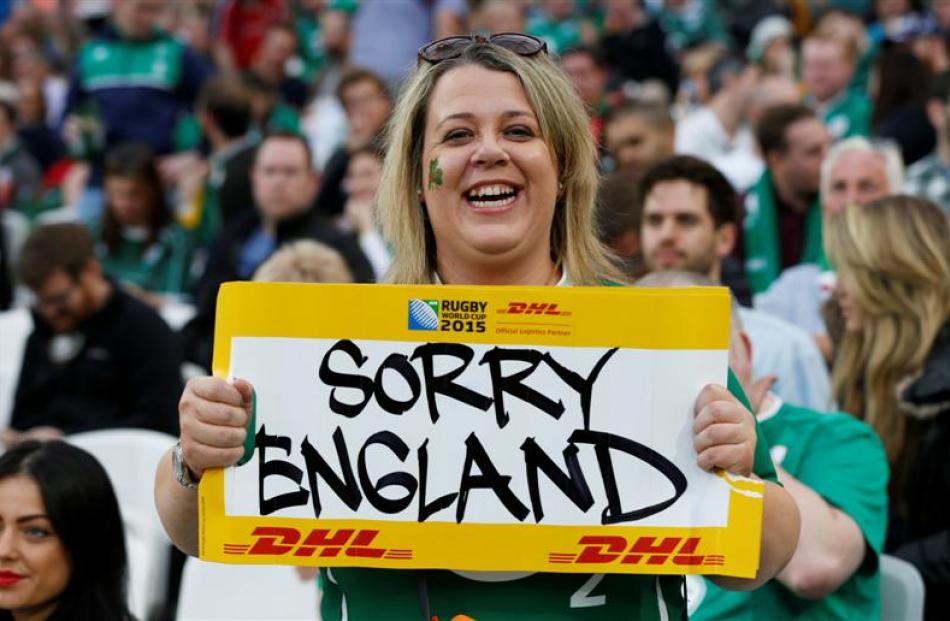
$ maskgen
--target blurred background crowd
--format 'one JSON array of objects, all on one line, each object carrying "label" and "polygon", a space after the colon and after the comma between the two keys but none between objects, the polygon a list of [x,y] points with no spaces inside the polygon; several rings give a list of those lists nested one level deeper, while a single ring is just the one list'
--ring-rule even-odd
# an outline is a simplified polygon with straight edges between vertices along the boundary
[{"label": "blurred background crowd", "polygon": [[[138,428],[178,435],[177,401],[185,378],[210,371],[216,295],[221,282],[247,279],[368,283],[383,280],[391,257],[377,224],[373,204],[385,153],[384,130],[402,81],[415,64],[418,47],[435,38],[473,32],[526,32],[544,40],[587,106],[603,177],[597,227],[632,281],[654,270],[689,270],[729,286],[743,307],[742,321],[756,351],[752,377],[765,380],[788,403],[825,411],[837,406],[868,422],[881,437],[891,471],[904,474],[909,447],[888,433],[888,394],[950,334],[864,331],[909,362],[898,369],[855,353],[847,334],[857,321],[823,248],[823,218],[901,193],[950,215],[950,0],[0,0],[0,311],[0,438],[8,449],[24,441],[114,428]],[[938,330],[950,311],[944,261],[912,282],[934,291]],[[882,227],[868,237],[866,265],[900,249]],[[946,411],[950,393],[950,354],[942,347],[943,385],[927,405]],[[947,529],[950,508],[940,504],[937,528]],[[942,563],[950,559],[950,543],[942,542]],[[906,314],[922,299],[909,296]]]}]

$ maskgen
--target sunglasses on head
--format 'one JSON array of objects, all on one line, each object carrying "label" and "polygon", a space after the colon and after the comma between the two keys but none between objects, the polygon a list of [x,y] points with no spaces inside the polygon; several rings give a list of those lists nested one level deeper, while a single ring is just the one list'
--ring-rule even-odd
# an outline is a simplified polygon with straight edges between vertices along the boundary
[{"label": "sunglasses on head", "polygon": [[419,49],[417,57],[418,61],[425,61],[432,64],[459,57],[468,48],[473,45],[494,45],[504,48],[521,56],[532,56],[542,52],[547,52],[547,45],[543,40],[533,36],[521,33],[506,32],[487,36],[476,34],[451,36],[428,43]]}]

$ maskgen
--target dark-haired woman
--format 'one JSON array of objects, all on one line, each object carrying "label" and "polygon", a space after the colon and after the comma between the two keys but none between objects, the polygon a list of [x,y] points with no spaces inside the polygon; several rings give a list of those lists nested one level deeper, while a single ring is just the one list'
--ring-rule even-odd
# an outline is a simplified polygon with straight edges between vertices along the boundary
[{"label": "dark-haired woman", "polygon": [[872,128],[876,136],[897,142],[906,165],[910,165],[934,151],[936,136],[926,112],[926,105],[929,87],[932,77],[926,64],[910,52],[895,49],[881,51],[875,63],[871,88],[873,99]]},{"label": "dark-haired woman", "polygon": [[160,304],[163,295],[180,296],[188,289],[193,245],[186,231],[176,223],[165,198],[154,153],[144,144],[127,143],[116,147],[107,155],[104,179],[105,207],[98,231],[97,253],[106,274],[133,291],[140,292],[147,301]]},{"label": "dark-haired woman", "polygon": [[126,553],[120,512],[112,486],[104,470],[92,456],[77,447],[58,441],[42,443],[31,439],[0,456],[0,620],[29,621],[126,621],[132,619],[126,604]]}]

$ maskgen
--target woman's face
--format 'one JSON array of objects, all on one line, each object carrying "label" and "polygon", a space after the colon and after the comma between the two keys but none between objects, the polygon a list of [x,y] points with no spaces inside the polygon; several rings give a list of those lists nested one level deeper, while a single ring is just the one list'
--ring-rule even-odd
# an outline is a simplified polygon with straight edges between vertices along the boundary
[{"label": "woman's face", "polygon": [[44,618],[55,609],[57,599],[65,589],[70,579],[70,565],[66,551],[53,529],[38,487],[33,480],[23,475],[17,475],[0,480],[0,608],[23,613],[31,613],[38,618]]},{"label": "woman's face", "polygon": [[431,94],[425,129],[421,189],[436,241],[439,265],[495,269],[518,265],[524,267],[550,263],[550,236],[558,190],[558,173],[553,153],[542,138],[539,122],[518,79],[512,73],[489,70],[473,64],[453,69],[442,76]]},{"label": "woman's face", "polygon": [[842,273],[839,273],[836,285],[836,293],[845,323],[845,329],[850,332],[856,332],[861,330],[862,326],[862,314],[859,307],[856,302],[853,295],[854,287],[852,280]]},{"label": "woman's face", "polygon": [[375,195],[379,185],[382,168],[382,163],[375,157],[368,153],[360,153],[350,159],[344,181],[345,188],[349,197],[359,200],[372,200]]},{"label": "woman's face", "polygon": [[794,51],[788,37],[780,36],[772,40],[766,47],[763,54],[764,61],[763,63],[768,71],[776,73],[785,73],[792,70],[794,63]]},{"label": "woman's face", "polygon": [[107,204],[121,226],[142,226],[148,223],[148,191],[146,183],[133,177],[124,177],[111,175],[106,177],[104,186]]}]

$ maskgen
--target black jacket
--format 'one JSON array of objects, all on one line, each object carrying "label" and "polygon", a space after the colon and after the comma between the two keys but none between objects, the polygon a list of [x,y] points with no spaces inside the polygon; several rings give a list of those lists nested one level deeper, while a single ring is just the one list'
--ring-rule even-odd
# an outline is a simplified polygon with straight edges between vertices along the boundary
[{"label": "black jacket", "polygon": [[[27,340],[10,425],[21,432],[37,426],[49,425],[68,433],[115,428],[144,428],[178,435],[177,404],[183,388],[180,371],[180,356],[174,334],[154,310],[113,285],[113,291],[103,308],[82,322],[71,336],[59,337],[34,313],[34,330]],[[51,353],[69,341],[79,350],[70,359],[57,363]]]},{"label": "black jacket", "polygon": [[901,151],[905,166],[909,166],[932,152],[936,146],[936,133],[927,116],[926,109],[922,104],[908,103],[892,111],[888,116],[883,119],[875,129],[875,135],[896,141]]},{"label": "black jacket", "polygon": [[332,153],[324,167],[321,177],[321,185],[315,200],[315,209],[326,216],[336,216],[343,213],[346,201],[347,195],[343,187],[343,182],[349,162],[350,156],[348,150],[344,147],[340,147]]},{"label": "black jacket", "polygon": [[224,227],[254,211],[254,206],[248,199],[252,194],[250,175],[256,153],[257,146],[249,140],[243,146],[223,159],[221,164],[223,169],[223,176],[217,189],[218,195],[218,205]]},{"label": "black jacket", "polygon": [[907,459],[896,468],[896,476],[900,476],[901,498],[892,499],[892,519],[889,525],[886,551],[914,564],[923,576],[926,587],[926,619],[950,619],[950,321],[943,328],[931,349],[921,373],[904,384],[900,393],[901,407],[908,417],[908,435],[903,452]]},{"label": "black jacket", "polygon": [[[199,286],[196,299],[197,311],[195,316],[182,330],[182,340],[186,359],[210,370],[213,345],[214,322],[218,289],[225,282],[245,279],[238,274],[238,265],[242,245],[260,227],[260,218],[256,212],[243,214],[224,229],[212,249],[206,269]],[[327,220],[312,209],[278,224],[276,246],[297,240],[311,239],[325,244],[340,252],[357,283],[368,283],[374,281],[372,267],[360,248],[357,240],[353,235],[339,231]]]},{"label": "black jacket", "polygon": [[640,82],[650,79],[658,79],[666,85],[670,93],[675,96],[679,80],[679,68],[675,60],[667,50],[665,33],[655,20],[651,20],[627,32],[605,35],[601,41],[607,65],[615,69],[623,80],[632,80]]}]

